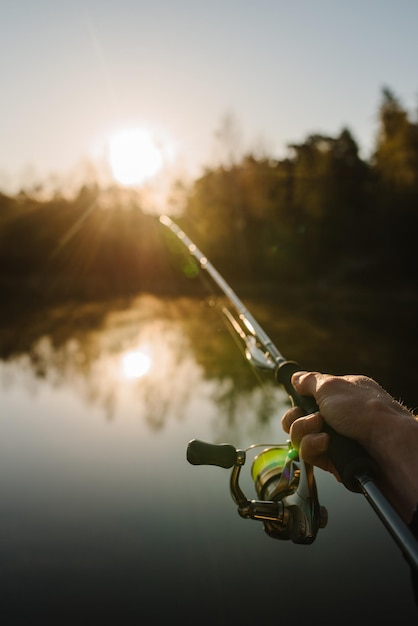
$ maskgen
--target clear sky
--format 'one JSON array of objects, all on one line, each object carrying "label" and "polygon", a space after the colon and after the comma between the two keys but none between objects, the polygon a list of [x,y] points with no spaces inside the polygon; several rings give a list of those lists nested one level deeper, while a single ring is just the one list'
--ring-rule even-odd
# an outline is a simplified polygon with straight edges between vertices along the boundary
[{"label": "clear sky", "polygon": [[389,86],[413,115],[418,105],[418,0],[178,0],[2,0],[0,7],[0,60],[1,74],[0,121],[0,190],[57,174],[70,175],[82,161],[103,157],[103,151],[110,134],[125,127],[139,126],[148,128],[172,149],[183,167],[197,170],[214,159],[214,134],[225,114],[233,115],[241,132],[241,146],[247,150],[262,145],[271,156],[284,156],[287,144],[302,141],[313,132],[335,135],[348,125],[366,158],[370,154],[376,130],[376,116],[383,86]]}]

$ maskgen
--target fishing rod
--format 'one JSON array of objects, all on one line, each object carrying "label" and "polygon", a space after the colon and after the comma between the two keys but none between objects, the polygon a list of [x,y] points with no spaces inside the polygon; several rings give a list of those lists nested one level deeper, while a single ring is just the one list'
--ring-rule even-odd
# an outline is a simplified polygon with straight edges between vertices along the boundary
[{"label": "fishing rod", "polygon": [[[248,500],[239,484],[240,473],[248,452],[262,444],[254,444],[245,450],[240,450],[229,444],[214,444],[192,439],[187,448],[187,460],[194,465],[213,465],[232,470],[230,481],[231,495],[242,517],[262,521],[267,534],[276,539],[289,539],[295,543],[310,544],[315,540],[318,530],[327,525],[327,511],[319,503],[313,467],[300,458],[290,442],[266,446],[254,459],[251,470],[258,500]],[[314,398],[297,394],[291,382],[292,374],[303,369],[297,362],[286,359],[229,285],[203,253],[170,217],[163,215],[159,221],[170,230],[198,262],[201,269],[206,271],[228,300],[234,311],[235,315],[224,305],[222,311],[232,328],[244,343],[246,359],[257,369],[273,372],[276,381],[284,387],[292,404],[301,407],[306,416],[319,410]],[[378,470],[375,463],[360,444],[339,434],[325,423],[322,429],[330,435],[329,455],[345,487],[351,491],[363,494],[391,535],[412,567],[418,570],[418,544],[413,534],[376,485]]]}]

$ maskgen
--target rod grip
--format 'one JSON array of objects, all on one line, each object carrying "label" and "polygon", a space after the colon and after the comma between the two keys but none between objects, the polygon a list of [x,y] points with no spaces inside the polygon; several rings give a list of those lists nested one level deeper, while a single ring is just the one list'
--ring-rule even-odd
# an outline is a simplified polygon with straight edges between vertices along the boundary
[{"label": "rod grip", "polygon": [[[361,488],[356,476],[360,473],[366,473],[373,477],[377,474],[377,468],[376,464],[361,445],[354,440],[339,434],[331,427],[328,424],[324,423],[323,431],[329,434],[330,438],[328,453],[333,464],[338,472],[345,487],[351,491],[361,493]],[[293,404],[302,408],[306,415],[319,411],[319,409],[313,397],[298,394],[292,384],[291,380],[293,373],[304,369],[296,362],[292,361],[284,361],[278,367],[276,371],[276,379],[285,389],[291,399]]]}]

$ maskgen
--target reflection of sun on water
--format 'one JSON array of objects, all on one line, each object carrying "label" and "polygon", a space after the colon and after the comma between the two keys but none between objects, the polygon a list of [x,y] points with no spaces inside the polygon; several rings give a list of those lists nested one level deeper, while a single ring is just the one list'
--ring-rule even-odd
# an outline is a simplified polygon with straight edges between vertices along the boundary
[{"label": "reflection of sun on water", "polygon": [[137,350],[126,352],[122,357],[122,372],[125,379],[136,379],[142,377],[150,370],[151,364],[150,356],[143,351]]}]

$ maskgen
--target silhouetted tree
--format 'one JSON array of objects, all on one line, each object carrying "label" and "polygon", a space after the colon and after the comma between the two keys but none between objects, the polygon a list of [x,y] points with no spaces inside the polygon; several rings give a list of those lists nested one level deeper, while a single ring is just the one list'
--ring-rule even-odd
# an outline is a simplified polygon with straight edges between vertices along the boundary
[{"label": "silhouetted tree", "polygon": [[415,282],[411,270],[415,262],[416,235],[418,224],[418,124],[410,119],[409,115],[392,91],[386,88],[382,91],[382,100],[379,111],[379,126],[376,149],[373,158],[373,163],[376,179],[374,194],[375,224],[378,246],[379,268],[386,274],[386,280]]}]

